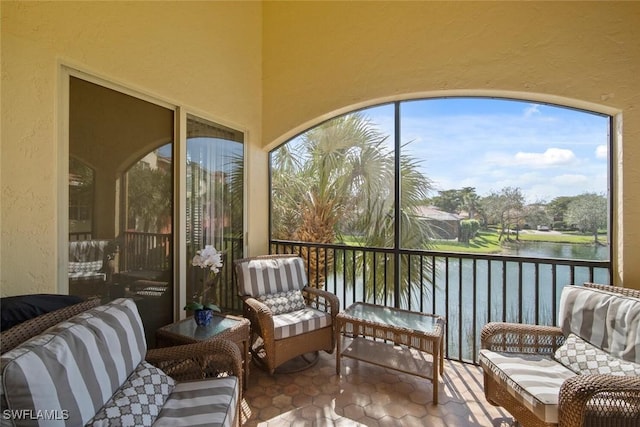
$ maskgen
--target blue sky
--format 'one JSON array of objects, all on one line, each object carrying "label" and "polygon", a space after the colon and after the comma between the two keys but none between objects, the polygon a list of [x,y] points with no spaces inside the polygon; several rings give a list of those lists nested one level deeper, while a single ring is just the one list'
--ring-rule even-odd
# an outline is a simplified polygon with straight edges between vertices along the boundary
[{"label": "blue sky", "polygon": [[[475,187],[478,195],[483,196],[506,187],[519,187],[528,202],[549,201],[558,196],[571,196],[587,192],[606,194],[607,188],[609,121],[605,116],[537,103],[487,98],[443,98],[402,102],[401,107],[401,139],[403,143],[410,142],[407,149],[410,154],[420,160],[423,173],[433,181],[436,190],[459,189],[465,187]],[[362,111],[385,133],[393,136],[393,105],[384,105]]]}]

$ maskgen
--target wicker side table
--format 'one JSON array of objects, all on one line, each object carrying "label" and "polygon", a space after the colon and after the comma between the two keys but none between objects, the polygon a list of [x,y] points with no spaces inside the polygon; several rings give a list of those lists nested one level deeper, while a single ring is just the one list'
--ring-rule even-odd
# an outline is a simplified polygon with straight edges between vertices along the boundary
[{"label": "wicker side table", "polygon": [[250,323],[248,319],[236,316],[214,313],[213,321],[209,326],[203,327],[197,326],[192,317],[161,327],[156,332],[156,339],[158,347],[169,347],[203,341],[219,339],[227,339],[237,344],[242,354],[243,376],[243,382],[245,390],[248,384],[249,366],[249,355]]}]

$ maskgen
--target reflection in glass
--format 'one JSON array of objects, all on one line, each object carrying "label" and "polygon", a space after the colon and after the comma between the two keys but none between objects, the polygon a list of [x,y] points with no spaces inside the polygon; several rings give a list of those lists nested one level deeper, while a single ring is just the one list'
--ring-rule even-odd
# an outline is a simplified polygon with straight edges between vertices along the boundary
[{"label": "reflection in glass", "polygon": [[69,160],[69,236],[70,240],[84,240],[91,239],[94,189],[94,178],[95,172],[87,165],[72,156]]},{"label": "reflection in glass", "polygon": [[201,288],[202,282],[205,278],[202,269],[191,265],[191,261],[196,252],[208,245],[212,245],[223,254],[223,267],[211,288],[207,289],[208,299],[224,309],[238,309],[236,299],[232,293],[232,260],[243,256],[243,140],[244,136],[241,132],[192,116],[187,116],[187,203],[186,208],[187,280],[187,300],[191,301],[194,294]]},{"label": "reflection in glass", "polygon": [[75,77],[70,77],[69,106],[69,293],[87,298],[98,297],[104,302],[120,297],[130,297],[136,302],[144,325],[148,346],[155,346],[155,329],[173,321],[173,240],[172,229],[174,112],[168,109]]}]

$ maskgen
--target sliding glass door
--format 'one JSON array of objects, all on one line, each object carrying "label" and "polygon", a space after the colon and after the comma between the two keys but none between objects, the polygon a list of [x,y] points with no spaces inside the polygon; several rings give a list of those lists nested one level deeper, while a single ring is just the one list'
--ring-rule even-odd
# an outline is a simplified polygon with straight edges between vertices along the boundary
[{"label": "sliding glass door", "polygon": [[[215,303],[227,311],[239,310],[238,298],[232,290],[232,261],[243,254],[243,133],[207,120],[187,114],[186,121],[176,119],[178,107],[148,101],[72,75],[69,82],[68,258],[68,293],[88,298],[97,297],[105,302],[120,297],[132,298],[138,306],[146,330],[149,347],[155,346],[155,331],[181,315],[178,299],[190,299],[202,279],[202,272],[192,266],[191,261],[197,250],[211,244],[223,253],[224,264],[212,293]],[[186,218],[179,242],[175,240],[176,212],[181,212]],[[178,182],[176,162],[183,166],[185,183]],[[178,253],[186,253],[187,265],[176,264]],[[175,128],[175,122],[186,123],[185,131]],[[186,188],[186,195],[177,194],[173,188]],[[185,141],[174,141],[174,135],[186,135]],[[178,158],[179,151],[187,154]]]},{"label": "sliding glass door", "polygon": [[[193,116],[187,115],[187,166],[186,170],[187,192],[186,208],[187,282],[187,297],[189,301],[195,295],[205,291],[209,301],[225,309],[239,309],[237,299],[233,293],[232,274],[232,260],[242,256],[243,204],[243,133]],[[222,253],[223,267],[210,288],[202,290],[205,283],[205,275],[201,268],[195,267],[191,264],[194,254],[209,244]]]}]

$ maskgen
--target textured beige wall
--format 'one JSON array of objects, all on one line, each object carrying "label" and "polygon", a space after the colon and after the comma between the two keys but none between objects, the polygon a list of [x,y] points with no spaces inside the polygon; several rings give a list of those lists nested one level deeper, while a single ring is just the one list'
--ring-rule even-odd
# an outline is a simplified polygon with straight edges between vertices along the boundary
[{"label": "textured beige wall", "polygon": [[[0,181],[2,188],[0,226],[0,294],[5,295],[41,292],[56,292],[58,178],[60,173],[56,159],[61,145],[58,136],[58,103],[61,95],[59,86],[60,64],[76,66],[87,72],[147,93],[175,105],[186,106],[224,124],[233,125],[247,132],[250,164],[259,164],[252,172],[257,182],[266,183],[266,154],[261,149],[261,59],[262,5],[257,2],[16,2],[2,0],[0,4],[2,88],[1,100]],[[262,240],[266,249],[266,215],[251,218],[250,227],[264,230]],[[257,190],[251,184],[249,190],[264,197],[264,188]]]},{"label": "textured beige wall", "polygon": [[618,204],[615,213],[616,282],[640,289],[640,198],[635,197],[640,185],[640,105],[640,2],[416,2],[264,2],[263,69],[263,138],[267,147],[272,148],[307,127],[335,114],[379,101],[427,95],[480,94],[507,95],[559,102],[569,105],[594,108],[607,113],[623,112],[623,156],[616,166],[624,164],[624,172],[617,175]]},{"label": "textured beige wall", "polygon": [[633,197],[639,186],[640,88],[640,3],[634,2],[350,2],[61,2],[14,2],[0,1],[1,118],[0,159],[0,294],[56,291],[58,173],[56,158],[60,143],[58,136],[59,64],[77,65],[84,70],[169,101],[205,112],[209,118],[246,129],[248,138],[248,237],[251,254],[264,253],[267,246],[267,159],[262,147],[272,147],[304,128],[334,114],[380,100],[401,99],[410,96],[465,93],[500,94],[525,94],[535,99],[564,100],[577,106],[597,105],[605,112],[623,112],[623,155],[617,162],[625,164],[615,215],[619,257],[617,267],[627,286],[640,287],[639,238],[640,199]]}]

